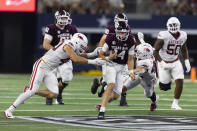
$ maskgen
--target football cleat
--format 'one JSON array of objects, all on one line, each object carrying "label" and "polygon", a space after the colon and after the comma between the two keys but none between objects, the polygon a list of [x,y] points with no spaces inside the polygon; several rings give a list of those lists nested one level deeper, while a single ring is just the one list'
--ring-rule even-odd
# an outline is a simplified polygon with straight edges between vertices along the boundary
[{"label": "football cleat", "polygon": [[105,119],[105,115],[103,114],[106,112],[99,112],[97,119],[100,120],[104,120]]},{"label": "football cleat", "polygon": [[121,94],[120,106],[129,106],[126,100],[126,95],[123,95]]},{"label": "football cleat", "polygon": [[99,86],[100,86],[99,81],[96,77],[93,81],[93,85],[91,87],[91,93],[94,94],[96,93]]},{"label": "football cleat", "polygon": [[154,111],[157,107],[157,104],[155,103],[151,103],[150,110],[150,111]]},{"label": "football cleat", "polygon": [[29,86],[25,86],[24,88],[24,92],[27,92],[25,91],[29,90]]},{"label": "football cleat", "polygon": [[8,109],[4,111],[3,114],[6,118],[11,119],[15,118],[12,113],[9,109]]},{"label": "football cleat", "polygon": [[173,110],[182,110],[182,109],[178,104],[174,103],[172,103],[171,108]]},{"label": "football cleat", "polygon": [[53,98],[46,98],[46,105],[52,105],[53,101]]},{"label": "football cleat", "polygon": [[96,105],[95,108],[96,110],[100,111],[101,105],[99,104],[100,105]]},{"label": "football cleat", "polygon": [[64,105],[64,103],[62,99],[56,99],[55,103],[59,105]]}]

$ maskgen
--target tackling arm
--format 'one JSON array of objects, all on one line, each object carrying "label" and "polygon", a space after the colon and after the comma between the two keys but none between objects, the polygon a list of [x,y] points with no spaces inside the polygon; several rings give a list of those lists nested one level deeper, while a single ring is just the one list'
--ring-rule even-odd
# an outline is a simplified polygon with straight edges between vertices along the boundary
[{"label": "tackling arm", "polygon": [[153,54],[156,60],[160,62],[162,61],[162,60],[159,54],[159,50],[163,47],[164,43],[165,42],[161,39],[157,39],[157,40],[154,45],[154,49],[155,49],[153,52]]},{"label": "tackling arm", "polygon": [[64,49],[64,50],[73,62],[81,63],[84,64],[88,64],[88,59],[85,58],[77,55],[74,51],[73,48],[68,45],[65,45],[63,49]]}]

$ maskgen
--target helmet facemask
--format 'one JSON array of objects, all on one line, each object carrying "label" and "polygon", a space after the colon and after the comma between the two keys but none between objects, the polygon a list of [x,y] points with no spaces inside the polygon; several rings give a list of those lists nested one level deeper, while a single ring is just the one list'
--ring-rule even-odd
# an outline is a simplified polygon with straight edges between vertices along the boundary
[{"label": "helmet facemask", "polygon": [[60,11],[58,11],[55,13],[56,23],[61,26],[64,26],[68,24],[71,24],[72,20],[70,17],[70,14],[64,10]]},{"label": "helmet facemask", "polygon": [[180,24],[179,20],[175,17],[171,17],[168,21],[167,23],[167,27],[168,31],[172,33],[173,34],[177,34],[175,33],[179,32],[180,28]]},{"label": "helmet facemask", "polygon": [[128,39],[129,33],[130,31],[127,23],[120,21],[122,22],[118,22],[115,28],[116,35],[117,39],[119,39],[121,41],[126,41]]}]

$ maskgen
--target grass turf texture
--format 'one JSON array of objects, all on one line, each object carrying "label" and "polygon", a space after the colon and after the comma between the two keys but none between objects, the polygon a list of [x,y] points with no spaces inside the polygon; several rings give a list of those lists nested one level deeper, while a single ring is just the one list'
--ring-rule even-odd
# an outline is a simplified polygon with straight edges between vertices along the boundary
[{"label": "grass turf texture", "polygon": [[[66,105],[57,105],[49,106],[45,105],[45,98],[37,96],[34,96],[29,99],[23,104],[18,107],[14,113],[15,116],[48,116],[71,115],[95,115],[96,119],[98,112],[94,108],[96,104],[100,104],[102,100],[96,96],[98,95],[91,95],[90,88],[91,84],[94,77],[90,76],[74,76],[73,81],[69,85],[63,92],[63,98]],[[128,107],[119,107],[119,99],[107,105],[106,117],[108,115],[149,115],[172,116],[184,116],[197,117],[197,98],[196,91],[197,93],[196,83],[185,82],[183,92],[179,103],[183,110],[179,111],[175,111],[170,109],[173,98],[174,86],[175,88],[174,82],[172,85],[172,90],[165,92],[160,90],[156,87],[156,92],[160,97],[157,110],[153,112],[149,112],[150,100],[144,97],[143,88],[139,86],[129,91],[128,92],[127,99],[130,106]],[[75,131],[106,131],[110,129],[100,129],[70,126],[63,125],[51,124],[19,119],[5,119],[1,114],[0,119],[0,131],[10,131],[14,130],[23,131],[30,131],[34,130],[39,131],[47,130],[48,131],[60,131],[64,130]],[[23,90],[24,85],[28,85],[30,74],[0,74],[0,111],[2,112],[9,107],[18,96]],[[45,89],[43,85],[41,85],[40,89]]]}]

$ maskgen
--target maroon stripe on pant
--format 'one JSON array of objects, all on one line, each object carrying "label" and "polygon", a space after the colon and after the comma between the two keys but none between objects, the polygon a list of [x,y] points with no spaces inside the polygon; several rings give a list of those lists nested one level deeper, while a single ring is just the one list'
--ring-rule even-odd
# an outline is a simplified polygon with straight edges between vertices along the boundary
[{"label": "maroon stripe on pant", "polygon": [[33,86],[33,85],[37,71],[39,65],[41,61],[42,60],[39,60],[34,70],[35,74],[34,72],[33,79],[31,77],[32,80],[30,86],[30,90],[32,90]]}]

